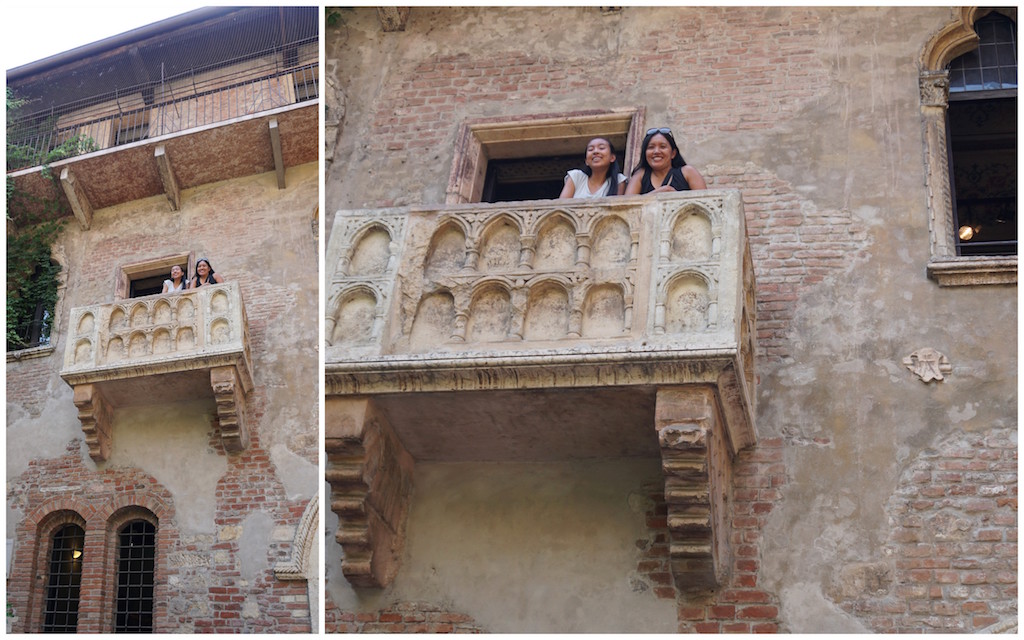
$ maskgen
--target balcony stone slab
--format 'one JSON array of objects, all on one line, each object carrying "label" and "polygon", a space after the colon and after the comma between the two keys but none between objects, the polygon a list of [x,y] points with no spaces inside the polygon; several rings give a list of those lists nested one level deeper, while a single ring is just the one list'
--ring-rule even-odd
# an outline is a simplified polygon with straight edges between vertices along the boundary
[{"label": "balcony stone slab", "polygon": [[[708,588],[721,581],[729,552],[720,524],[731,460],[737,451],[754,444],[755,285],[739,192],[705,191],[639,197],[519,202],[337,212],[327,254],[326,379],[329,424],[333,398],[368,401],[397,444],[388,450],[407,454],[415,461],[540,461],[623,456],[661,456],[665,468],[676,583],[681,588]],[[333,443],[328,432],[328,467],[334,451],[346,451],[348,466],[354,446]],[[350,503],[339,515],[343,527],[353,511]],[[364,571],[352,583],[367,586]],[[360,550],[380,547],[364,541]],[[400,521],[388,530],[402,531]]]},{"label": "balcony stone slab", "polygon": [[246,397],[253,387],[247,318],[238,283],[229,282],[179,293],[132,298],[112,303],[73,308],[61,376],[74,390],[74,398],[92,458],[100,462],[108,457],[112,433],[109,415],[113,408],[174,401],[184,398],[212,397],[215,401],[222,440],[227,451],[242,451],[248,443],[245,415]]}]

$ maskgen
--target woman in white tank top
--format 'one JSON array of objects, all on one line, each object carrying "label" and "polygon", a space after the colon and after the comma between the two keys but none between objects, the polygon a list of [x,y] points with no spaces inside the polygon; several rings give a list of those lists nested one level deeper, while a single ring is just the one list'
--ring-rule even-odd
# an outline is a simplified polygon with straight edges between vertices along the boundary
[{"label": "woman in white tank top", "polygon": [[565,184],[559,198],[583,198],[604,197],[610,195],[621,195],[624,191],[627,178],[621,173],[613,144],[606,138],[599,137],[591,140],[588,144],[585,157],[586,169],[573,169],[568,172],[564,180]]}]

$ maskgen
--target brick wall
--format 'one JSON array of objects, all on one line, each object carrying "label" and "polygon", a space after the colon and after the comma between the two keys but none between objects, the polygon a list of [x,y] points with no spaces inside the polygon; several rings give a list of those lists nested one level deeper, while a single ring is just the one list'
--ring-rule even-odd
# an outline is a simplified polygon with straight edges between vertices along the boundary
[{"label": "brick wall", "polygon": [[679,632],[737,633],[766,633],[786,631],[781,625],[778,595],[759,588],[762,531],[769,515],[782,499],[782,489],[786,481],[785,467],[783,463],[783,443],[781,438],[762,438],[756,448],[742,451],[734,460],[729,536],[733,551],[733,562],[727,583],[712,593],[701,596],[678,596]]},{"label": "brick wall", "polygon": [[982,433],[953,433],[935,448],[924,452],[905,469],[886,509],[892,528],[878,565],[873,566],[873,580],[861,580],[865,587],[856,596],[847,591],[838,598],[843,609],[863,619],[875,632],[896,633],[940,631],[974,633],[1017,613],[1017,447],[1015,430],[998,429]]},{"label": "brick wall", "polygon": [[476,624],[472,617],[461,613],[448,611],[441,607],[427,603],[417,602],[399,603],[375,612],[354,613],[341,611],[328,598],[325,613],[325,632],[330,633],[486,633],[487,631]]}]

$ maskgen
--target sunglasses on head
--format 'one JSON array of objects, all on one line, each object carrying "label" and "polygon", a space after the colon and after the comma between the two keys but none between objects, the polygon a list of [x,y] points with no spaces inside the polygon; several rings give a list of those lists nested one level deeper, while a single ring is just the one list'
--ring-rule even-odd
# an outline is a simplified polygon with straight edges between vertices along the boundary
[{"label": "sunglasses on head", "polygon": [[672,135],[672,132],[670,128],[651,128],[646,131],[646,135],[652,135],[657,133],[664,134]]}]

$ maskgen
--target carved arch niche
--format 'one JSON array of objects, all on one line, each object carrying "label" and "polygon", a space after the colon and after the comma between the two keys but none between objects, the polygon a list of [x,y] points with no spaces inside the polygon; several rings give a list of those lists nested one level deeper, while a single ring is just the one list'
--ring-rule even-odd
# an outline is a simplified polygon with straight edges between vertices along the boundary
[{"label": "carved arch niche", "polygon": [[436,276],[441,274],[458,272],[466,265],[466,244],[467,236],[465,231],[455,220],[445,220],[439,227],[432,236],[426,259],[425,270],[429,276]]},{"label": "carved arch niche", "polygon": [[475,293],[471,301],[468,321],[466,330],[468,342],[494,342],[506,340],[509,335],[511,327],[512,305],[511,296],[507,288],[501,284],[492,282],[481,286]]},{"label": "carved arch niche", "polygon": [[452,334],[456,318],[454,298],[448,290],[440,290],[426,295],[421,299],[417,307],[410,333],[410,347],[415,350],[430,349],[435,347],[438,343],[448,342]]},{"label": "carved arch niche", "polygon": [[617,216],[607,216],[597,224],[593,235],[592,266],[598,268],[622,267],[626,265],[631,258],[632,239],[629,225],[621,218]]},{"label": "carved arch niche", "polygon": [[565,286],[560,283],[552,281],[544,281],[532,287],[529,294],[524,325],[524,340],[554,340],[568,336],[571,311],[570,295]]},{"label": "carved arch niche", "polygon": [[623,289],[620,285],[607,283],[596,285],[588,289],[584,300],[582,312],[582,336],[586,338],[619,337],[627,329],[626,322],[626,305]]},{"label": "carved arch niche", "polygon": [[349,266],[349,276],[375,276],[384,275],[387,271],[392,253],[391,249],[392,237],[389,231],[381,225],[372,225],[360,235],[355,244]]},{"label": "carved arch niche", "polygon": [[947,67],[957,57],[977,47],[980,39],[974,29],[976,21],[994,11],[999,11],[1016,22],[1016,8],[999,9],[972,7],[953,8],[953,19],[929,40],[921,53],[919,83],[922,123],[924,131],[926,182],[927,188],[931,257],[927,266],[928,275],[943,286],[998,284],[1017,284],[1017,256],[958,256],[953,238],[954,230],[953,205],[950,185],[947,128],[946,124],[949,101],[949,76]]},{"label": "carved arch niche", "polygon": [[708,282],[700,275],[693,272],[686,272],[673,278],[666,286],[666,333],[680,333],[706,330],[711,322],[711,313],[713,309]]},{"label": "carved arch niche", "polygon": [[701,208],[696,206],[689,206],[682,210],[677,217],[672,227],[669,249],[671,261],[685,261],[704,260],[712,257],[715,251],[712,223],[709,214]]},{"label": "carved arch niche", "polygon": [[563,213],[557,212],[546,217],[538,228],[537,238],[535,248],[534,268],[539,271],[557,271],[570,269],[575,265],[577,244],[575,227],[570,218]]},{"label": "carved arch niche", "polygon": [[511,271],[518,267],[521,250],[521,231],[518,224],[509,215],[500,215],[486,227],[482,235],[480,255],[480,271],[487,273]]},{"label": "carved arch niche", "polygon": [[346,291],[339,296],[335,313],[333,314],[334,324],[329,339],[329,344],[334,345],[353,344],[361,344],[371,341],[375,333],[378,299],[375,291],[368,287],[360,286]]}]

